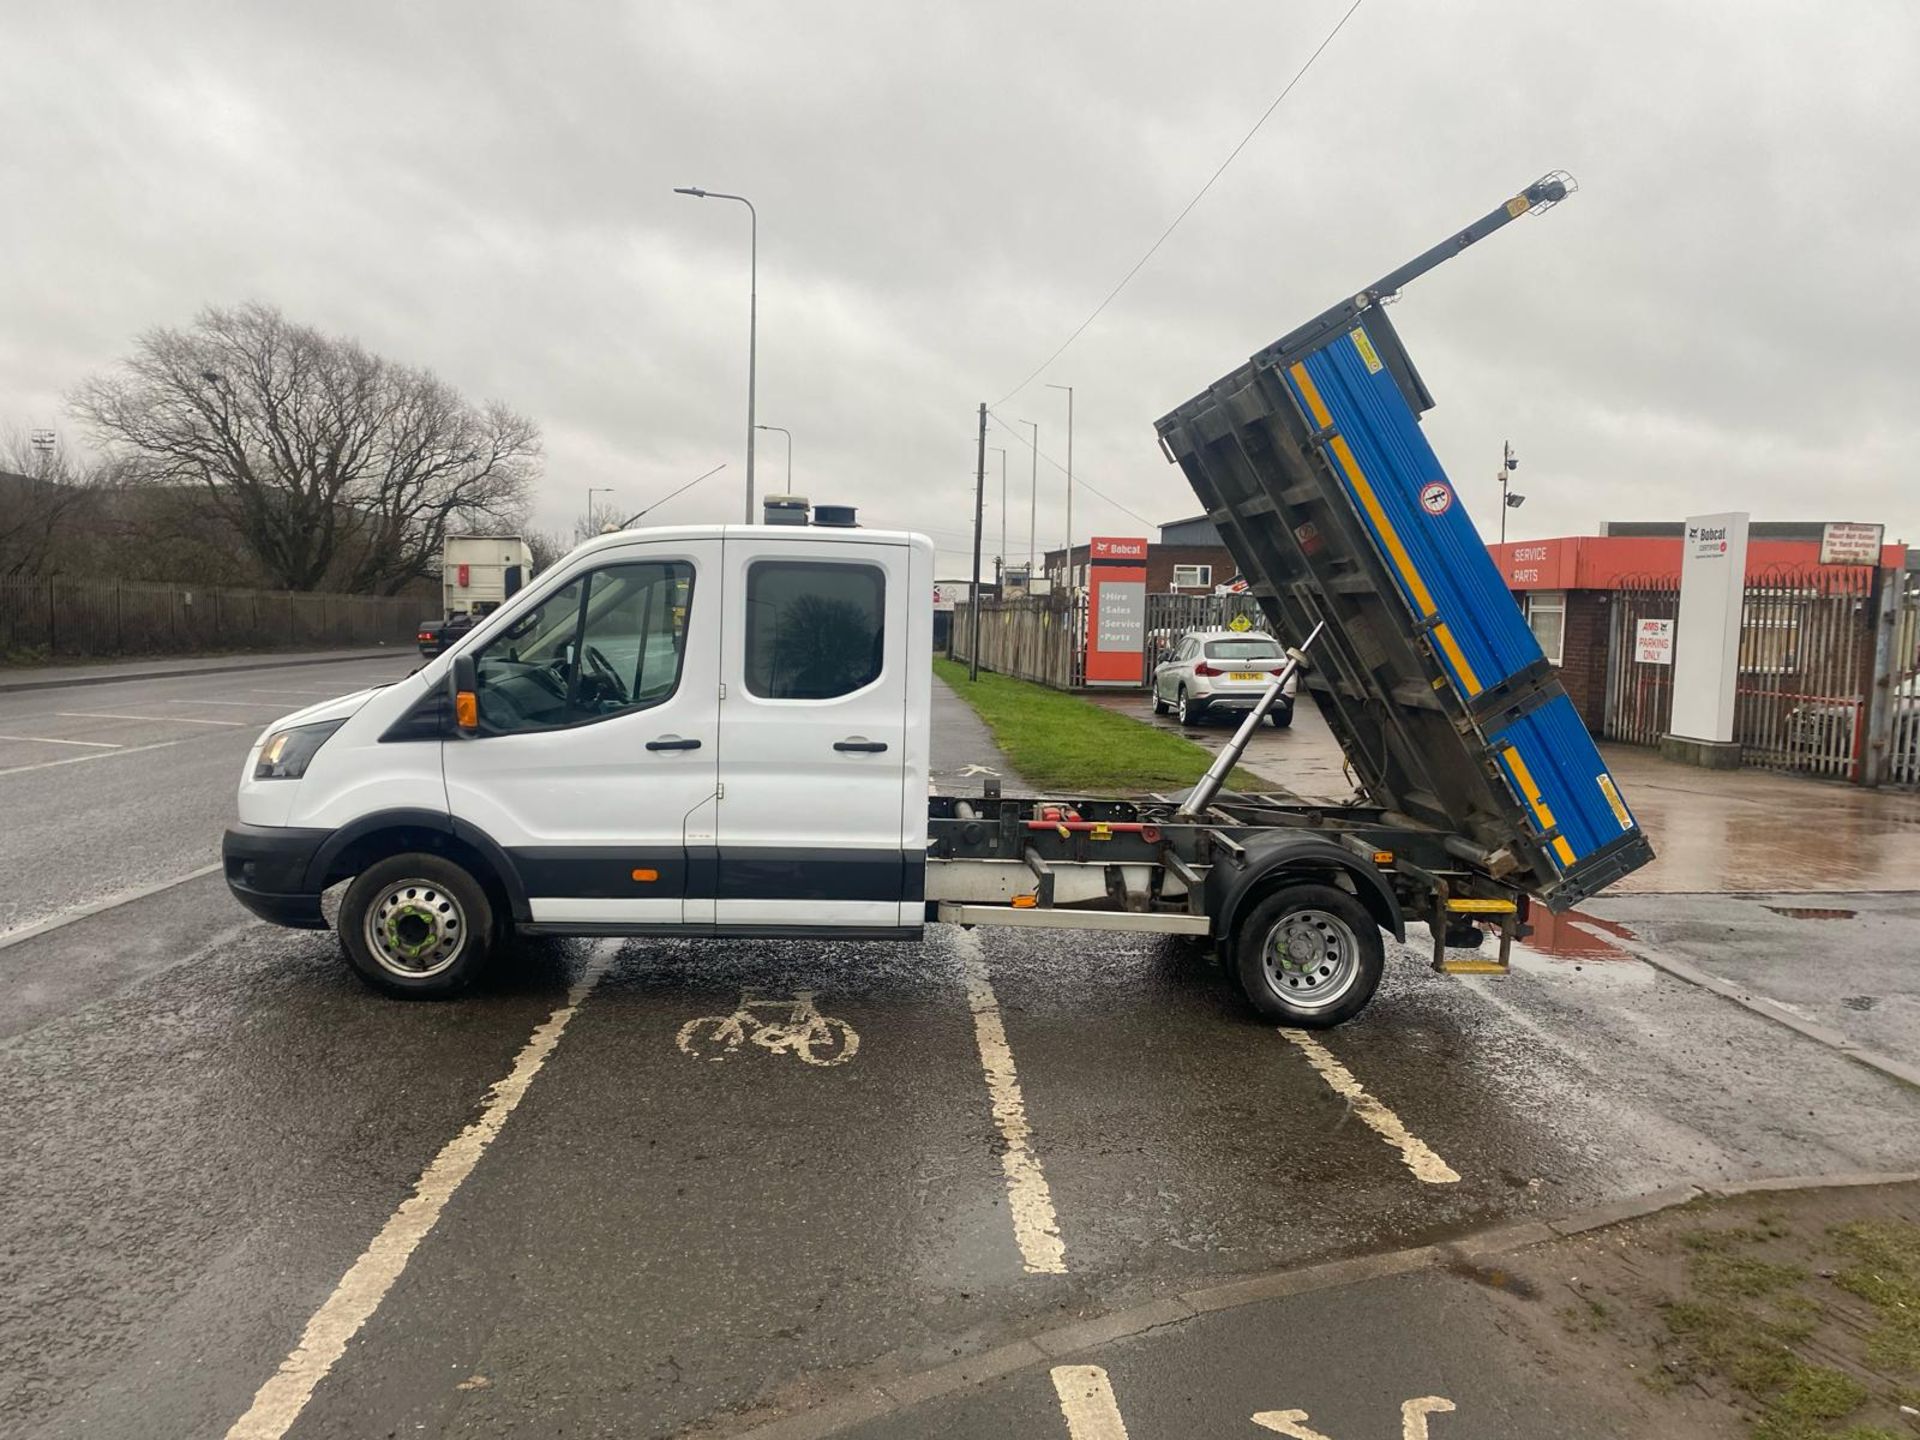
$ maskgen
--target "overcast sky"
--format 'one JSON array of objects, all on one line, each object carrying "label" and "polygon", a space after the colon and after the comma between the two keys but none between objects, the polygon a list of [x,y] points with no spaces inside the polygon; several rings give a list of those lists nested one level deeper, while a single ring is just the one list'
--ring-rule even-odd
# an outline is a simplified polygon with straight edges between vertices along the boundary
[{"label": "overcast sky", "polygon": [[[976,404],[998,401],[1062,341],[1145,250],[1336,22],[1351,0],[1251,3],[694,4],[32,4],[0,0],[8,67],[1,98],[0,428],[69,424],[62,397],[150,326],[188,324],[199,306],[260,300],[535,416],[547,441],[538,523],[569,526],[595,484],[635,510],[722,460],[729,468],[655,514],[663,523],[740,518],[744,480],[748,233],[742,206],[672,194],[682,184],[749,195],[760,217],[759,419],[794,431],[793,489],[936,537],[944,572],[965,573]],[[1043,456],[1066,458],[1066,397],[1042,381],[1076,386],[1075,470],[1121,507],[1079,492],[1074,534],[1137,534],[1198,507],[1153,440],[1152,421],[1280,334],[1556,168],[1573,172],[1582,191],[1552,213],[1528,218],[1408,289],[1394,318],[1438,400],[1427,431],[1484,532],[1498,527],[1496,463],[1507,438],[1521,457],[1516,537],[1593,532],[1603,520],[1746,508],[1757,518],[1885,520],[1890,536],[1920,541],[1920,196],[1920,8],[1909,0],[1368,0],[1154,261],[1072,348],[995,413],[1039,422]],[[1026,554],[1030,454],[997,427],[988,442],[1009,447],[1009,555]],[[1040,548],[1065,535],[1064,477],[1041,460]],[[782,437],[760,435],[759,489],[786,488]],[[1000,549],[999,454],[989,454],[988,555]]]}]

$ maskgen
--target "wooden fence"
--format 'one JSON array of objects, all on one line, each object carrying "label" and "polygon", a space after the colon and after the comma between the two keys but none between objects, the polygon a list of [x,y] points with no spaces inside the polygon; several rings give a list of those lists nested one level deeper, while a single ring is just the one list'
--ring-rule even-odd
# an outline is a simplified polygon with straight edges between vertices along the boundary
[{"label": "wooden fence", "polygon": [[9,658],[134,655],[229,650],[268,650],[380,644],[411,645],[419,620],[438,610],[433,599],[227,589],[135,582],[57,578],[0,579],[0,663]]},{"label": "wooden fence", "polygon": [[[982,602],[980,613],[980,668],[1060,689],[1077,689],[1084,681],[1085,601],[1062,596]],[[956,605],[951,633],[953,658],[967,662],[971,659],[972,616],[970,603]]]}]

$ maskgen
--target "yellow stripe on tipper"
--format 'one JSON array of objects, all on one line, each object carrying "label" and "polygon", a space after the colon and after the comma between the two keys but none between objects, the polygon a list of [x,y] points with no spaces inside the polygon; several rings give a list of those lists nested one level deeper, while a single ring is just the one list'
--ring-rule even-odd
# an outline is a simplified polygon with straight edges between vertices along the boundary
[{"label": "yellow stripe on tipper", "polygon": [[[1554,830],[1556,821],[1525,761],[1515,747],[1507,745],[1501,753],[1544,830]],[[1563,867],[1575,864],[1576,857],[1571,845],[1564,836],[1556,836],[1552,843],[1554,853]]]},{"label": "yellow stripe on tipper", "polygon": [[1478,694],[1482,688],[1476,673],[1447,625],[1441,623],[1435,625],[1433,632],[1435,639],[1452,664],[1469,697]]},{"label": "yellow stripe on tipper", "polygon": [[[1370,484],[1358,465],[1344,438],[1335,435],[1331,447],[1342,470],[1387,548],[1390,556],[1408,587],[1422,619],[1432,616],[1436,610],[1430,593],[1415,568],[1407,551]],[[1303,363],[1294,363],[1289,371],[1305,398],[1315,423],[1324,430],[1332,425],[1332,416]]]},{"label": "yellow stripe on tipper", "polygon": [[1633,821],[1610,775],[1603,772],[1595,778],[1622,830],[1632,829]]},{"label": "yellow stripe on tipper", "polygon": [[1367,333],[1361,328],[1356,328],[1350,332],[1355,347],[1370,374],[1377,374],[1382,370],[1383,365]]}]

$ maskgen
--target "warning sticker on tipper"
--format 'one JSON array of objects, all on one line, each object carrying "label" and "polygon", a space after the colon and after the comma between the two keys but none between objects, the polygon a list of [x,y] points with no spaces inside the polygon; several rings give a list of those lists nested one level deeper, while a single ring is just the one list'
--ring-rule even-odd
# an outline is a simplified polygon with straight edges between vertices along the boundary
[{"label": "warning sticker on tipper", "polygon": [[1612,780],[1610,774],[1603,773],[1596,777],[1597,781],[1615,817],[1624,831],[1632,828],[1633,821]]},{"label": "warning sticker on tipper", "polygon": [[1354,344],[1369,373],[1378,373],[1384,366],[1364,329],[1357,328],[1351,332]]}]

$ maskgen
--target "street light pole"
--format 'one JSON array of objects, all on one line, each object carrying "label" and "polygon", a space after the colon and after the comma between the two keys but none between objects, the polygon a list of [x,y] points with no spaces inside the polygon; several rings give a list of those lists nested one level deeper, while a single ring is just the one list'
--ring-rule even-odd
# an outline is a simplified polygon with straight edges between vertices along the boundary
[{"label": "street light pole", "polygon": [[1002,482],[1001,525],[1002,533],[999,554],[1004,561],[1007,548],[1007,452],[1005,447],[987,447],[991,450],[997,451],[1001,458]]},{"label": "street light pole", "polygon": [[614,493],[614,487],[587,487],[587,505],[584,526],[585,538],[591,538],[593,533],[592,518],[592,496],[597,493]]},{"label": "street light pole", "polygon": [[754,428],[763,431],[774,431],[784,435],[786,442],[786,489],[788,494],[792,494],[792,432],[784,427],[768,425],[759,425]]},{"label": "street light pole", "polygon": [[979,670],[979,648],[981,596],[980,591],[986,443],[987,406],[983,401],[979,407],[977,450],[976,486],[970,602],[970,682],[977,681]]},{"label": "street light pole", "polygon": [[709,192],[697,187],[675,187],[675,192],[699,198],[714,198],[735,201],[746,206],[750,214],[750,315],[749,382],[747,424],[745,522],[754,523],[755,481],[755,408],[757,353],[757,212],[751,202],[743,196],[718,192]]},{"label": "street light pole", "polygon": [[1030,426],[1033,432],[1031,445],[1032,463],[1032,472],[1030,480],[1029,570],[1029,587],[1035,575],[1036,559],[1037,503],[1038,423],[1021,419],[1018,423]]},{"label": "street light pole", "polygon": [[1074,391],[1071,385],[1056,384],[1049,382],[1047,388],[1064,389],[1068,397],[1066,485],[1066,543],[1069,584],[1071,589],[1073,569],[1072,564],[1073,536],[1072,514],[1073,506],[1073,431]]}]

